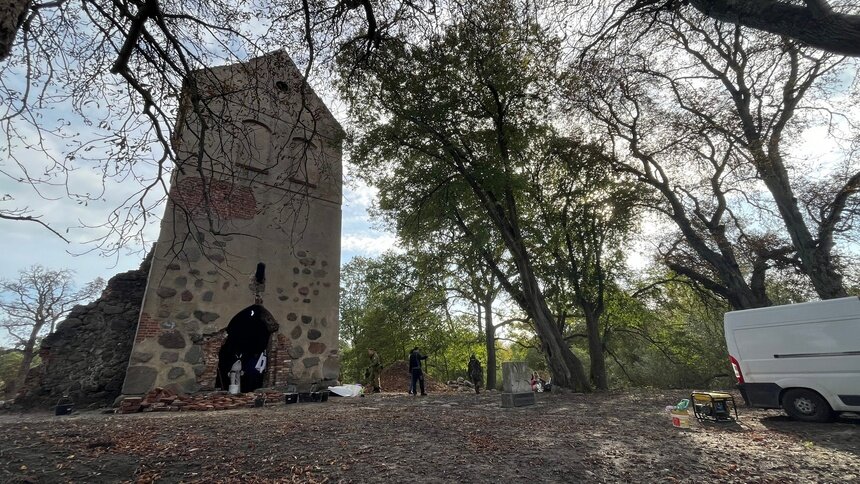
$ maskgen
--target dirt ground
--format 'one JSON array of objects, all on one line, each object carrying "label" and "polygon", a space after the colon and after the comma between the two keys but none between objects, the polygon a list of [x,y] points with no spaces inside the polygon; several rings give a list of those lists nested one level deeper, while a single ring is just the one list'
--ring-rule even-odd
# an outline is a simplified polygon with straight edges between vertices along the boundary
[{"label": "dirt ground", "polygon": [[213,412],[180,412],[115,415],[83,412],[61,417],[42,414],[0,414],[0,482],[502,482],[513,479],[519,482],[670,482],[675,481],[742,482],[860,482],[860,418],[844,418],[830,425],[793,422],[779,412],[741,408],[739,423],[696,425],[688,431],[673,428],[663,408],[689,395],[688,391],[650,391],[586,395],[538,393],[537,406],[501,409],[499,393],[436,393],[423,398],[400,394],[377,394],[362,398],[331,398],[327,403],[309,403]]}]

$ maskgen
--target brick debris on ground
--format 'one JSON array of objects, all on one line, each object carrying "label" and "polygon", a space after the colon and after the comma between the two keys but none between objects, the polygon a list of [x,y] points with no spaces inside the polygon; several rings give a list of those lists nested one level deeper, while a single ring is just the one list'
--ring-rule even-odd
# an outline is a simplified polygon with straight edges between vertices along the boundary
[{"label": "brick debris on ground", "polygon": [[226,392],[214,392],[189,395],[178,395],[167,389],[158,387],[150,391],[143,397],[126,397],[120,402],[117,412],[122,414],[135,413],[141,411],[148,412],[157,411],[196,411],[227,410],[265,405],[270,406],[284,403],[284,393],[279,391],[263,389],[254,392],[233,395]]}]

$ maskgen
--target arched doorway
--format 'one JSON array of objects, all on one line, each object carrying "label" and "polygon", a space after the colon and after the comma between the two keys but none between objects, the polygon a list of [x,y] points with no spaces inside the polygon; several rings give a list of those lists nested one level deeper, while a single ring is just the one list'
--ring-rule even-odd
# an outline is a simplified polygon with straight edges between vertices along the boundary
[{"label": "arched doorway", "polygon": [[233,317],[227,326],[226,330],[227,336],[219,351],[218,371],[216,375],[215,388],[228,389],[230,369],[237,360],[241,361],[241,365],[244,373],[241,377],[241,392],[250,392],[263,386],[266,368],[261,371],[258,363],[262,354],[267,350],[271,334],[278,330],[278,325],[271,313],[261,305],[255,304],[242,310]]}]

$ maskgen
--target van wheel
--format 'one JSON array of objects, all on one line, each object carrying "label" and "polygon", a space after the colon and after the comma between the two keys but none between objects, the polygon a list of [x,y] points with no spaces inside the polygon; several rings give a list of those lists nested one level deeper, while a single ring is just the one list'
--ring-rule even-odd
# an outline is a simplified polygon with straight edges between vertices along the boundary
[{"label": "van wheel", "polygon": [[782,399],[782,407],[791,417],[797,420],[809,422],[827,422],[833,420],[833,412],[828,402],[815,391],[800,388],[786,391]]}]

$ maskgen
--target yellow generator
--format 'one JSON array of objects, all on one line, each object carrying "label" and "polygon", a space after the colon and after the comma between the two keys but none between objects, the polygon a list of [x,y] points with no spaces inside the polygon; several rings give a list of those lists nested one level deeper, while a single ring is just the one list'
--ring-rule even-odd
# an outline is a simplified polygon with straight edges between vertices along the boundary
[{"label": "yellow generator", "polygon": [[726,421],[736,421],[738,416],[734,398],[731,394],[724,392],[715,392],[695,391],[691,393],[690,399],[693,406],[694,413],[697,420]]}]

